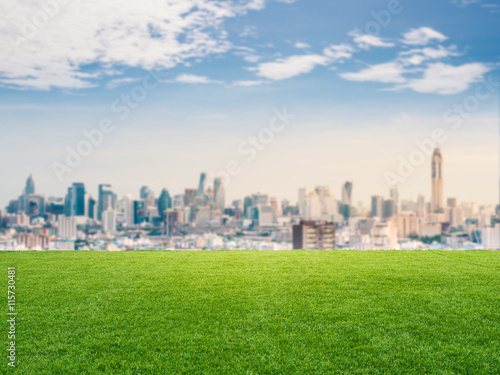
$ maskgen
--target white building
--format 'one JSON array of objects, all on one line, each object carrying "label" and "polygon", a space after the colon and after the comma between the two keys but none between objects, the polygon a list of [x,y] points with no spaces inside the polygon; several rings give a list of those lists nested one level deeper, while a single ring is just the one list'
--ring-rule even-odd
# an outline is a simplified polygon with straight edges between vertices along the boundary
[{"label": "white building", "polygon": [[61,239],[68,239],[73,240],[77,238],[77,222],[75,217],[67,217],[64,215],[60,215],[58,219],[57,237]]},{"label": "white building", "polygon": [[492,250],[500,249],[500,224],[497,223],[494,227],[491,226],[483,227],[481,231],[482,243],[484,249],[494,249]]},{"label": "white building", "polygon": [[110,207],[109,208],[102,212],[102,223],[103,231],[107,233],[112,233],[116,231],[116,215],[115,210]]}]

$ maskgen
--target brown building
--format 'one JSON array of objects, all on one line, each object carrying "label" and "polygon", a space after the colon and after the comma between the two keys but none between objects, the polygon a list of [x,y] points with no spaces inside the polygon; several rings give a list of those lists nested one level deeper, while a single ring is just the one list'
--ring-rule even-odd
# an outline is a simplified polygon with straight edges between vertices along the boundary
[{"label": "brown building", "polygon": [[38,236],[32,233],[20,233],[17,238],[18,245],[22,246],[27,250],[39,249],[48,250],[49,248],[49,236]]},{"label": "brown building", "polygon": [[314,221],[302,221],[298,224],[293,226],[293,248],[296,249],[320,249],[319,250],[334,249],[335,243],[335,223],[317,223]]}]

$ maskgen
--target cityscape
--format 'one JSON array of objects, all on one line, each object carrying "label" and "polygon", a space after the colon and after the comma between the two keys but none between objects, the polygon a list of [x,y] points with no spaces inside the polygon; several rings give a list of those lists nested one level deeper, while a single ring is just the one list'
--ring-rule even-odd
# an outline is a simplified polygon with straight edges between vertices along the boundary
[{"label": "cityscape", "polygon": [[222,177],[209,181],[206,173],[201,173],[197,188],[186,188],[182,194],[174,194],[164,187],[157,195],[146,185],[141,187],[138,198],[131,194],[118,198],[110,184],[99,184],[96,198],[89,194],[84,183],[76,182],[69,187],[64,197],[47,197],[40,193],[34,176],[30,175],[20,196],[12,200],[0,213],[0,250],[96,250],[115,251],[138,250],[210,250],[233,249],[281,250],[304,249],[352,249],[356,250],[385,249],[453,249],[457,250],[498,249],[500,245],[498,211],[495,205],[479,205],[474,202],[458,202],[456,198],[445,197],[444,179],[445,171],[445,159],[440,149],[435,148],[430,167],[432,185],[430,203],[421,195],[414,200],[400,198],[397,186],[390,187],[388,197],[377,195],[371,196],[369,208],[361,202],[355,204],[352,198],[355,185],[349,180],[342,185],[339,200],[328,186],[317,186],[312,189],[299,188],[296,203],[258,192],[230,202],[226,202],[226,188]]}]

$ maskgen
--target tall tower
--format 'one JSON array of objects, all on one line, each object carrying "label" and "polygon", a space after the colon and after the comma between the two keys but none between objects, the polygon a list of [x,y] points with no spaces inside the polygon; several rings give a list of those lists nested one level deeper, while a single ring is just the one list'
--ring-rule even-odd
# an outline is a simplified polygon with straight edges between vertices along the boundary
[{"label": "tall tower", "polygon": [[215,178],[214,183],[214,201],[217,207],[222,211],[224,211],[225,207],[225,187],[223,183],[222,178]]},{"label": "tall tower", "polygon": [[198,188],[197,195],[203,196],[206,186],[206,177],[207,179],[206,173],[202,172],[200,175],[199,185]]},{"label": "tall tower", "polygon": [[342,202],[343,204],[351,206],[352,204],[352,197],[353,187],[353,183],[348,181],[342,187]]},{"label": "tall tower", "polygon": [[431,209],[432,213],[444,213],[444,203],[443,180],[443,158],[441,154],[441,150],[439,148],[435,148],[432,160],[432,186]]},{"label": "tall tower", "polygon": [[26,181],[25,194],[27,195],[36,193],[35,182],[32,176],[31,174]]}]

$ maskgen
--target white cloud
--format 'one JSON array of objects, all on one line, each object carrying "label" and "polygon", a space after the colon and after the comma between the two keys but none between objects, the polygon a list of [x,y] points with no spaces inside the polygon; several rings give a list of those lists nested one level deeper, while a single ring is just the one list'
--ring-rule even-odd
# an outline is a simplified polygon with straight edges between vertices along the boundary
[{"label": "white cloud", "polygon": [[417,29],[413,29],[403,35],[402,43],[409,45],[424,45],[428,44],[431,40],[435,40],[441,42],[447,39],[447,37],[437,31],[436,31],[431,28],[427,27],[422,27]]},{"label": "white cloud", "polygon": [[232,86],[240,86],[247,87],[259,85],[266,83],[267,83],[267,81],[261,80],[242,80],[240,81],[236,81],[232,83]]},{"label": "white cloud", "polygon": [[323,50],[324,55],[328,57],[330,61],[331,62],[348,59],[352,57],[354,50],[351,46],[343,44],[339,44],[341,45],[331,45]]},{"label": "white cloud", "polygon": [[258,76],[274,80],[280,80],[290,78],[302,74],[308,73],[313,70],[317,65],[326,66],[334,62],[344,60],[353,56],[353,48],[347,45],[340,44],[342,45],[331,45],[324,49],[322,55],[320,54],[296,55],[285,58],[279,59],[273,62],[260,63],[256,68],[248,68],[252,71],[256,71]]},{"label": "white cloud", "polygon": [[435,60],[444,58],[452,56],[459,56],[460,54],[456,51],[456,47],[452,46],[448,48],[441,46],[436,47],[438,48],[428,47],[418,49],[414,49],[406,51],[400,53],[399,61],[406,65],[419,65],[428,60]]},{"label": "white cloud", "polygon": [[145,0],[141,2],[125,2],[117,0],[87,0],[84,5],[74,1],[63,4],[52,2],[58,6],[48,11],[35,0],[27,0],[22,2],[1,1],[0,8],[4,21],[0,26],[0,49],[4,52],[0,64],[0,84],[24,88],[49,89],[53,87],[66,88],[83,88],[95,85],[94,79],[103,76],[105,70],[111,70],[115,67],[139,67],[145,69],[168,69],[193,59],[227,51],[231,46],[221,25],[225,19],[243,14],[252,9],[262,9],[266,0],[227,0],[223,1],[195,0]]},{"label": "white cloud", "polygon": [[327,65],[329,60],[328,58],[322,55],[314,54],[309,55],[298,55],[292,56],[272,62],[262,63],[255,68],[251,68],[251,70],[256,70],[258,76],[274,80],[280,80],[290,78],[302,74],[307,73],[314,69],[318,65]]},{"label": "white cloud", "polygon": [[258,37],[257,28],[254,26],[245,26],[242,32],[239,33],[239,36],[242,37],[249,37],[256,38]]},{"label": "white cloud", "polygon": [[491,70],[488,66],[480,63],[471,63],[458,66],[454,66],[442,63],[435,63],[429,65],[425,71],[423,77],[418,79],[412,79],[405,84],[396,88],[409,88],[420,93],[433,93],[445,95],[460,93],[468,89],[471,84],[482,79],[484,74]]},{"label": "white cloud", "polygon": [[306,43],[297,41],[294,45],[295,48],[303,49],[307,49],[310,48],[310,45]]},{"label": "white cloud", "polygon": [[348,34],[353,37],[354,43],[360,48],[367,50],[373,47],[382,47],[386,48],[390,47],[394,47],[395,43],[385,42],[380,38],[376,36],[367,34],[361,34],[356,31],[352,31]]},{"label": "white cloud", "polygon": [[136,78],[128,77],[129,78],[124,78],[114,79],[110,80],[106,85],[106,88],[110,89],[114,89],[119,86],[124,84],[136,82],[140,81],[140,78]]},{"label": "white cloud", "polygon": [[406,82],[406,78],[402,77],[405,70],[401,65],[395,62],[388,62],[390,63],[385,63],[371,66],[358,72],[348,73],[344,73],[340,74],[340,77],[349,80],[363,82],[367,81],[387,83],[402,83]]},{"label": "white cloud", "polygon": [[219,81],[212,80],[206,76],[202,76],[190,74],[183,74],[178,76],[172,81],[168,81],[171,82],[185,83],[194,84],[201,84],[218,83],[222,83]]}]

